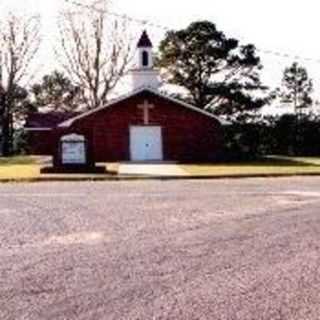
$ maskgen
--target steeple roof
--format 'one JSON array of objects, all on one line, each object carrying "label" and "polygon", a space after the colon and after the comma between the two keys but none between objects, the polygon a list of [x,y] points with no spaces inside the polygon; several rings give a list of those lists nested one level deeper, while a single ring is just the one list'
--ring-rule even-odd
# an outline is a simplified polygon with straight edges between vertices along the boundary
[{"label": "steeple roof", "polygon": [[148,35],[146,30],[144,30],[137,45],[138,48],[152,48],[153,46],[151,41]]}]

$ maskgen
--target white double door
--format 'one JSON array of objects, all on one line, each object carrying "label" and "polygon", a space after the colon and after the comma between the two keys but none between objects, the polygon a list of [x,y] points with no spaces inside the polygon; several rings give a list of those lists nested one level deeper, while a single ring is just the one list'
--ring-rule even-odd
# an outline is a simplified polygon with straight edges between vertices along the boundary
[{"label": "white double door", "polygon": [[130,129],[130,152],[132,161],[153,161],[151,160],[159,161],[163,160],[163,149],[162,132],[161,127],[155,126],[131,126]]}]

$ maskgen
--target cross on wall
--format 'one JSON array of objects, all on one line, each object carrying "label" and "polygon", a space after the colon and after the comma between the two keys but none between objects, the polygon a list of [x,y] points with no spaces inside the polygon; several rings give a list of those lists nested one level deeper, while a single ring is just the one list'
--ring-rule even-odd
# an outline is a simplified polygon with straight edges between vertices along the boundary
[{"label": "cross on wall", "polygon": [[138,105],[138,108],[141,110],[143,110],[144,125],[149,125],[150,123],[150,110],[154,109],[154,105],[149,103],[146,99],[142,105]]}]

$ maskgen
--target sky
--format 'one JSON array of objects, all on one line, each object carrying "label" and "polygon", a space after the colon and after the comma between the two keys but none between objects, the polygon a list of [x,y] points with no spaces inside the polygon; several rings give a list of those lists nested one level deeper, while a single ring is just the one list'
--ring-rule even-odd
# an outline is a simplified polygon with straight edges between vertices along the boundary
[{"label": "sky", "polygon": [[[318,1],[276,0],[208,0],[186,1],[175,1],[169,0],[153,1],[151,6],[150,1],[140,0],[138,6],[129,0],[117,0],[117,10],[139,18],[145,19],[174,28],[186,27],[190,22],[200,19],[206,19],[216,23],[217,27],[231,37],[235,37],[244,43],[252,43],[262,50],[269,50],[286,53],[294,56],[298,55],[306,58],[319,59],[319,63],[301,61],[309,70],[310,75],[316,78],[320,86],[320,40],[319,36],[320,22],[319,17],[320,5]],[[260,53],[265,66],[264,77],[269,84],[280,84],[282,72],[285,66],[292,63],[293,58],[280,58],[274,55]]]},{"label": "sky", "polygon": [[[219,29],[225,32],[228,36],[237,38],[243,43],[254,43],[258,49],[275,51],[291,55],[285,58],[270,54],[260,53],[264,67],[263,78],[272,88],[280,85],[283,68],[293,62],[295,56],[319,60],[319,63],[302,59],[296,59],[308,69],[310,75],[314,80],[316,96],[320,98],[320,39],[319,35],[320,25],[319,15],[320,4],[314,0],[305,1],[289,0],[201,0],[194,1],[168,0],[155,1],[145,0],[134,1],[130,0],[114,0],[111,10],[139,19],[151,21],[152,23],[166,26],[170,28],[183,28],[193,21],[201,19],[209,20],[215,23]],[[44,62],[51,61],[49,66],[54,67],[54,57],[52,51],[57,34],[57,22],[58,13],[65,8],[65,0],[0,0],[0,11],[2,15],[9,11],[35,13],[42,15],[44,41],[39,59]],[[147,27],[156,43],[163,37],[164,32],[161,28]],[[135,32],[140,33],[144,26],[135,26]],[[95,0],[77,0],[78,2],[89,3]]]}]

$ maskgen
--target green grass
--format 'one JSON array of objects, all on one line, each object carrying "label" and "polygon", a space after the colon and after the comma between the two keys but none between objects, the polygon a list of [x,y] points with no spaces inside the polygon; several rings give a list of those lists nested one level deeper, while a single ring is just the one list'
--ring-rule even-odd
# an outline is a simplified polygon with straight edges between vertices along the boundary
[{"label": "green grass", "polygon": [[0,157],[0,166],[4,166],[19,165],[30,165],[35,164],[37,163],[37,159],[36,157],[28,156],[15,156],[13,157]]}]

